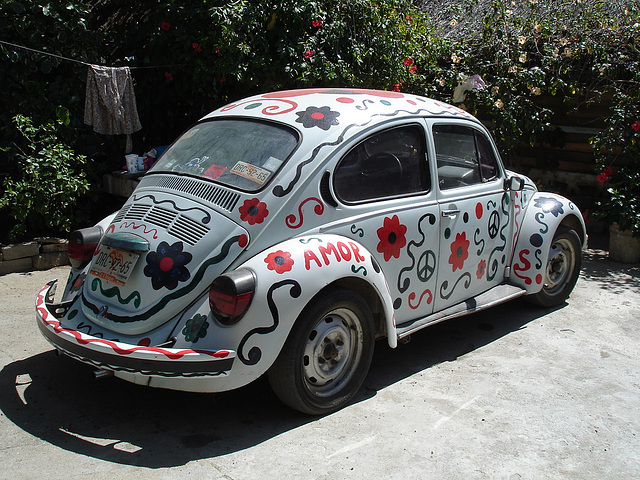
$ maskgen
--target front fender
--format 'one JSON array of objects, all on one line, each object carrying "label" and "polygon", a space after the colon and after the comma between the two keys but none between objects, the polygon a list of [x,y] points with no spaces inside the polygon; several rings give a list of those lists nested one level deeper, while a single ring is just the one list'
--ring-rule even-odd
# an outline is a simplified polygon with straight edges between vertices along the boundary
[{"label": "front fender", "polygon": [[582,239],[586,239],[586,228],[581,212],[571,201],[559,195],[542,192],[538,192],[531,198],[522,221],[515,245],[511,268],[510,283],[522,287],[530,294],[537,293],[543,288],[544,274],[548,259],[550,247],[555,233],[560,225],[567,224],[572,228],[576,229],[578,234]]}]

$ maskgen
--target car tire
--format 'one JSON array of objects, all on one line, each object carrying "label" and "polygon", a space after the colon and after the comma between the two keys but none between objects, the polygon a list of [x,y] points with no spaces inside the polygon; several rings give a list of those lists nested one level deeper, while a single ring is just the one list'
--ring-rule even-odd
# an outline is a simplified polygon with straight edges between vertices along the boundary
[{"label": "car tire", "polygon": [[330,413],[341,408],[351,400],[363,383],[369,368],[374,350],[375,332],[371,311],[362,297],[350,291],[332,290],[311,303],[303,311],[297,320],[275,363],[268,372],[269,381],[274,392],[282,402],[303,413],[318,415]]},{"label": "car tire", "polygon": [[581,255],[582,243],[576,232],[568,227],[560,226],[556,231],[549,250],[549,256],[545,267],[542,291],[527,297],[534,304],[544,307],[554,307],[563,304],[571,293],[577,281],[581,267]]}]

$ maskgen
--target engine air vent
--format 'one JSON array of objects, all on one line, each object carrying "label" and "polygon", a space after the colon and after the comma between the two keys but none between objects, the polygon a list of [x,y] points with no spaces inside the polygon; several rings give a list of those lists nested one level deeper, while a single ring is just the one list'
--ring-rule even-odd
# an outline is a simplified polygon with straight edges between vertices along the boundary
[{"label": "engine air vent", "polygon": [[143,177],[139,184],[138,188],[152,187],[166,189],[183,193],[188,194],[205,201],[213,204],[229,212],[234,210],[240,198],[240,194],[206,181],[195,179],[194,178],[171,175],[154,174]]}]

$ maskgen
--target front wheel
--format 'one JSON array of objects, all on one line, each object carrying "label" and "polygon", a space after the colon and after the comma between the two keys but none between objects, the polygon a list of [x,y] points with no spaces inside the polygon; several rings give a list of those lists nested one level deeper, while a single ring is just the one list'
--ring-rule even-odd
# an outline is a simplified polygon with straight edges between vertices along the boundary
[{"label": "front wheel", "polygon": [[336,291],[324,295],[306,307],[299,317],[273,366],[269,369],[268,376],[272,389],[281,401],[295,409],[308,414],[325,414],[339,409],[349,402],[363,383],[371,362],[374,347],[375,335],[372,315],[365,301],[358,295],[348,291]]},{"label": "front wheel", "polygon": [[581,266],[581,243],[580,239],[575,231],[564,226],[560,226],[555,234],[551,245],[544,275],[543,287],[541,291],[527,298],[538,306],[551,307],[561,305],[570,295],[577,281]]}]

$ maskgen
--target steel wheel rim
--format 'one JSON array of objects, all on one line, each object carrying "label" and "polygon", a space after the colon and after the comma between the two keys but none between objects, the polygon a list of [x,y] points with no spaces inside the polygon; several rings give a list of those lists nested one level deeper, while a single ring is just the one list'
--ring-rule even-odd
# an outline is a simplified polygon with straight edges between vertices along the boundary
[{"label": "steel wheel rim", "polygon": [[317,322],[310,333],[303,351],[303,373],[306,386],[315,396],[328,397],[340,391],[352,378],[362,355],[362,346],[364,339],[363,329],[358,317],[351,309],[339,308],[329,313]]},{"label": "steel wheel rim", "polygon": [[564,239],[558,239],[550,246],[549,259],[547,263],[546,275],[544,287],[546,292],[550,295],[554,295],[560,293],[568,282],[570,281],[571,275],[575,267],[575,252],[571,242]]}]

